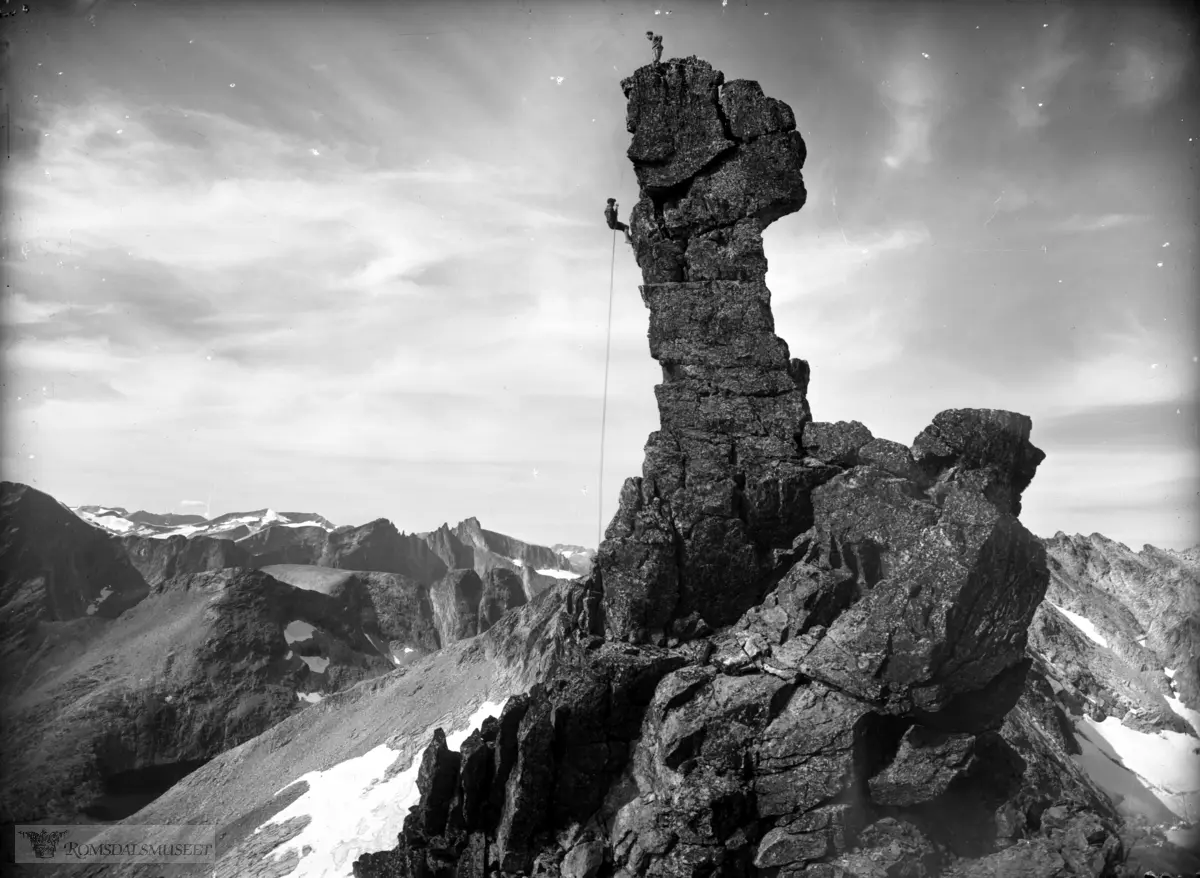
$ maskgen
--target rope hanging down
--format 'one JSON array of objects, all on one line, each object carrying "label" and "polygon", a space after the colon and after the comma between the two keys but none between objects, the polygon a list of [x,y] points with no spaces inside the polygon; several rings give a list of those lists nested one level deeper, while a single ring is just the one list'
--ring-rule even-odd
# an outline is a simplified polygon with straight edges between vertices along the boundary
[{"label": "rope hanging down", "polygon": [[597,551],[599,551],[603,536],[603,472],[608,380],[611,338],[611,333],[615,264],[616,229],[613,229],[612,258],[610,268],[610,287],[606,347],[600,450],[598,494],[598,528]]}]

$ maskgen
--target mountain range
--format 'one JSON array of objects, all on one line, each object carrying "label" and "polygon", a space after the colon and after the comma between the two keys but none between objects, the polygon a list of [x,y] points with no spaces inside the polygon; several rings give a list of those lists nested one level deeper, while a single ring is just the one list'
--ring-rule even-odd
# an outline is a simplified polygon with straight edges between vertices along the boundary
[{"label": "mountain range", "polygon": [[125,512],[121,508],[90,506],[73,510],[29,486],[1,483],[3,519],[0,658],[6,663],[0,819],[10,822],[50,819],[94,821],[120,818],[199,765],[323,697],[485,630],[509,607],[521,605],[559,581],[573,579],[590,558],[585,550],[556,551],[483,529],[475,518],[422,534],[405,535],[385,520],[341,529],[313,514],[232,513],[213,519]]},{"label": "mountain range", "polygon": [[[170,823],[180,812],[174,798],[219,774],[227,786],[232,752],[251,753],[277,728],[311,745],[310,721],[297,715],[318,704],[372,703],[394,687],[357,686],[399,669],[437,676],[443,687],[462,684],[463,669],[446,668],[451,646],[471,641],[556,582],[568,583],[570,563],[589,566],[595,553],[578,546],[540,547],[483,529],[475,519],[409,537],[382,521],[340,529],[317,515],[295,516],[262,511],[221,516],[216,528],[108,507],[68,508],[35,489],[5,482],[0,488],[3,521],[0,647],[5,663],[3,822],[49,821],[106,823],[140,813]],[[1097,534],[1087,537],[1059,534],[1044,540],[1051,582],[1030,626],[1031,670],[1018,706],[1054,732],[1061,753],[1126,822],[1131,851],[1139,864],[1184,864],[1200,818],[1200,666],[1196,654],[1200,620],[1200,551],[1132,550]],[[148,527],[197,527],[191,534],[132,535],[116,517]],[[529,650],[553,653],[562,647],[551,637]],[[517,666],[545,659],[519,656]],[[247,532],[234,539],[228,522]],[[549,583],[528,576],[541,570]]]},{"label": "mountain range", "polygon": [[[3,483],[1,648],[5,660],[4,823],[209,820],[225,824],[242,810],[267,824],[273,792],[309,771],[308,791],[382,747],[419,762],[422,729],[452,702],[493,712],[562,659],[565,642],[546,625],[569,597],[574,580],[528,594],[526,570],[566,571],[568,553],[590,561],[587,548],[535,546],[483,529],[474,518],[409,538],[379,522],[340,530],[329,523],[293,528],[268,511],[221,517],[251,532],[236,539],[203,534],[132,536],[119,524],[104,530],[99,506],[73,511],[31,487]],[[1148,547],[1137,553],[1105,537],[1056,534],[1043,541],[1051,581],[1030,625],[1030,671],[1009,722],[1059,756],[1071,777],[1122,821],[1131,862],[1148,867],[1189,867],[1200,811],[1200,665],[1194,653],[1200,616],[1200,551],[1174,552]],[[384,847],[397,821],[378,816],[378,824],[346,851]],[[252,875],[243,837],[217,873]],[[347,561],[378,561],[397,570],[354,569]],[[212,788],[234,793],[228,808],[209,798]],[[311,809],[318,806],[310,793],[292,801]],[[284,762],[267,755],[288,740]],[[396,717],[388,706],[403,702],[407,718]],[[179,527],[147,516],[144,524]]]}]

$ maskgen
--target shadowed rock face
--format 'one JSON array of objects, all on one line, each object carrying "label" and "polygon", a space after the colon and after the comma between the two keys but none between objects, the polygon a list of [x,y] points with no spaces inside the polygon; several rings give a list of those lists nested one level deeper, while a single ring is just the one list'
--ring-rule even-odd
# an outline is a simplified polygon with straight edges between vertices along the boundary
[{"label": "shadowed rock face", "polygon": [[236,542],[204,536],[189,538],[176,535],[165,538],[130,536],[120,538],[131,562],[151,587],[178,576],[234,567],[250,567],[250,554]]},{"label": "shadowed rock face", "polygon": [[18,483],[0,482],[0,656],[17,655],[29,639],[35,639],[39,623],[71,620],[92,615],[113,619],[145,597],[149,589],[144,578],[130,561],[119,539],[84,522],[47,494]]},{"label": "shadowed rock face", "polygon": [[[391,662],[379,655],[364,631],[362,586],[330,595],[285,584],[260,571],[231,568],[178,576],[152,586],[147,596],[114,619],[91,617],[43,621],[13,664],[20,673],[6,673],[0,693],[0,820],[21,822],[49,819],[73,822],[81,812],[104,819],[125,816],[176,780],[212,757],[251,738],[304,707],[299,692],[331,693],[390,670]],[[309,628],[306,635],[288,635],[297,622]],[[301,656],[323,657],[324,665],[310,666]]]},{"label": "shadowed rock face", "polygon": [[806,397],[808,364],[790,359],[787,344],[775,335],[760,232],[773,220],[799,209],[806,199],[801,173],[806,151],[789,107],[764,95],[756,83],[741,81],[722,86],[724,75],[692,57],[641,69],[621,84],[628,101],[627,125],[634,137],[628,153],[643,191],[631,217],[631,233],[643,276],[642,299],[650,311],[650,352],[662,364],[664,380],[656,389],[662,428],[648,439],[642,479],[628,479],[597,559],[605,590],[604,605],[609,633],[635,642],[664,637],[672,621],[699,611],[710,624],[729,624],[761,597],[774,566],[772,553],[812,524],[806,497],[825,471],[805,465],[798,439],[810,417]]},{"label": "shadowed rock face", "polygon": [[[690,58],[642,68],[624,82],[633,162],[642,191],[631,221],[649,319],[650,352],[664,367],[657,393],[662,427],[648,439],[642,478],[627,480],[591,577],[572,587],[556,616],[563,657],[530,692],[509,702],[499,722],[488,721],[453,755],[436,734],[421,764],[421,803],[413,810],[394,850],[361,857],[355,876],[655,876],[808,876],[814,878],[962,875],[1114,876],[1121,852],[1111,811],[1070,761],[1059,715],[1027,690],[1026,632],[1049,581],[1044,546],[1019,523],[1020,496],[1045,455],[1030,443],[1031,422],[1015,412],[963,409],[941,412],[910,447],[874,437],[862,423],[814,423],[805,398],[809,370],[774,333],[760,236],[764,225],[802,206],[804,147],[790,109],[748,81],[728,83],[705,62]],[[538,600],[509,619],[540,609]],[[487,636],[503,639],[503,621]]]}]

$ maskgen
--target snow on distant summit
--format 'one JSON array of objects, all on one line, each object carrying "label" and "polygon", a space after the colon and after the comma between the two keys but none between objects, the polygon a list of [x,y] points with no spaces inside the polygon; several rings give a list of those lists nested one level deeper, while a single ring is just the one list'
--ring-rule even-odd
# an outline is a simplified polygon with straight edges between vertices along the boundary
[{"label": "snow on distant summit", "polygon": [[117,535],[162,538],[177,536],[191,537],[204,536],[239,539],[272,526],[301,527],[319,527],[328,532],[335,531],[335,525],[320,515],[303,512],[278,512],[269,508],[248,512],[234,512],[208,519],[198,515],[159,514],[142,511],[131,513],[120,507],[92,506],[66,507],[90,524]]}]

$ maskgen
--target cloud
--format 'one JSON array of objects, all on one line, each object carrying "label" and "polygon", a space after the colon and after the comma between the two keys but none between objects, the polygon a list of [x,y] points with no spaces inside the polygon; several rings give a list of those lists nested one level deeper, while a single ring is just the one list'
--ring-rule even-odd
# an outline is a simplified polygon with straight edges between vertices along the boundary
[{"label": "cloud", "polygon": [[1068,72],[1083,57],[1080,52],[1067,50],[1067,41],[1071,34],[1071,25],[1068,16],[1063,16],[1050,23],[1030,42],[1019,64],[1014,64],[1009,82],[1005,88],[1003,104],[1019,130],[1038,129],[1048,122],[1053,112],[1057,112],[1056,90]]},{"label": "cloud", "polygon": [[185,507],[207,507],[207,501],[185,499],[179,501],[179,505]]},{"label": "cloud", "polygon": [[909,163],[927,164],[932,158],[930,143],[931,132],[940,114],[942,94],[932,67],[918,55],[896,60],[890,67],[878,88],[879,100],[894,121],[891,143],[882,161],[890,168],[897,169]]},{"label": "cloud", "polygon": [[1076,213],[1062,220],[1051,225],[1051,230],[1061,232],[1088,232],[1103,231],[1143,223],[1150,219],[1149,215],[1139,214],[1110,213],[1098,215],[1083,215]]},{"label": "cloud", "polygon": [[1119,51],[1119,68],[1111,79],[1112,87],[1119,100],[1127,107],[1147,108],[1171,96],[1182,79],[1187,66],[1187,56],[1176,52],[1160,42],[1153,47],[1138,45],[1123,45]]},{"label": "cloud", "polygon": [[853,276],[893,256],[916,250],[930,242],[931,236],[927,227],[920,223],[877,229],[861,229],[839,223],[832,228],[826,228],[820,233],[809,231],[801,233],[769,229],[764,236],[764,244],[769,260],[768,284],[771,288],[775,303],[783,304],[800,295],[808,299],[820,294],[833,295],[835,288],[843,288]]},{"label": "cloud", "polygon": [[1164,447],[1189,448],[1197,439],[1197,405],[1190,396],[1174,400],[1133,401],[1120,404],[1105,404],[1079,408],[1039,419],[1037,430],[1039,441],[1062,448],[1073,447],[1128,447],[1148,449]]},{"label": "cloud", "polygon": [[[1069,533],[1100,533],[1133,547],[1148,543],[1161,547],[1183,547],[1193,545],[1200,520],[1195,499],[1200,489],[1200,474],[1194,449],[1119,447],[1056,451],[1052,446],[1034,481],[1024,496],[1022,521],[1032,532],[1048,536],[1059,530]],[[1036,423],[1033,442],[1040,445]]]},{"label": "cloud", "polygon": [[[31,31],[17,88],[12,121],[37,135],[5,170],[11,218],[3,245],[12,291],[0,300],[6,339],[5,466],[67,500],[159,509],[213,489],[223,508],[311,508],[342,522],[387,515],[414,529],[475,514],[500,531],[579,541],[593,537],[611,267],[614,288],[604,491],[609,516],[622,478],[640,471],[645,435],[659,425],[653,389],[662,371],[648,355],[639,270],[600,223],[602,197],[633,198],[617,68],[646,60],[620,39],[620,12],[596,12],[595,27],[488,6],[484,24],[438,4],[415,15],[406,4],[330,17],[313,6],[280,25],[271,15],[159,17],[144,5],[112,7],[107,43],[86,24],[54,40]],[[767,92],[792,103],[810,151],[807,207],[766,231],[776,329],[813,368],[812,405],[818,419],[863,419],[877,434],[908,441],[943,407],[990,406],[1030,412],[1051,457],[1039,477],[1060,493],[1026,505],[1050,529],[1088,525],[1069,504],[1117,505],[1104,486],[1132,495],[1147,453],[1150,485],[1170,479],[1183,434],[1135,406],[1179,401],[1196,387],[1189,252],[1187,138],[1161,139],[1178,118],[1161,92],[1142,103],[1120,103],[1109,84],[1130,62],[1126,47],[1158,45],[1124,18],[1091,26],[1081,11],[1044,30],[1042,15],[849,12],[838,4],[795,27],[757,36],[727,32],[725,74],[760,78]],[[1162,532],[1152,513],[1131,513],[1148,536]],[[1101,449],[1086,444],[1110,428],[1116,435]]]}]

